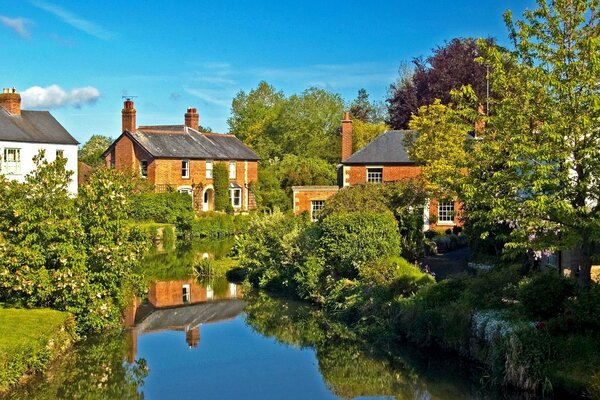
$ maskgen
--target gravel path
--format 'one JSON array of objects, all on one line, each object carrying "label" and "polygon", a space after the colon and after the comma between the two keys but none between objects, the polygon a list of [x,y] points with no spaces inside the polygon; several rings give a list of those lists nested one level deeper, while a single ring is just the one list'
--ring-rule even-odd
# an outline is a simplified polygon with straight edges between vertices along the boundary
[{"label": "gravel path", "polygon": [[422,265],[427,266],[431,272],[435,274],[436,280],[439,281],[454,275],[469,274],[469,271],[466,266],[470,256],[470,250],[468,246],[463,248],[442,254],[434,255],[425,257],[421,262]]}]

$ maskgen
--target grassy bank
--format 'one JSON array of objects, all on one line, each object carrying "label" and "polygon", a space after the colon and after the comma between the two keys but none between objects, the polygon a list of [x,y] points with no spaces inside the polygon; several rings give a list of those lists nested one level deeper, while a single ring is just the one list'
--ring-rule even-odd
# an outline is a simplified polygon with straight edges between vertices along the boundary
[{"label": "grassy bank", "polygon": [[49,362],[66,350],[76,338],[74,319],[69,313],[46,309],[22,309],[0,308],[0,395],[29,376],[43,371]]}]

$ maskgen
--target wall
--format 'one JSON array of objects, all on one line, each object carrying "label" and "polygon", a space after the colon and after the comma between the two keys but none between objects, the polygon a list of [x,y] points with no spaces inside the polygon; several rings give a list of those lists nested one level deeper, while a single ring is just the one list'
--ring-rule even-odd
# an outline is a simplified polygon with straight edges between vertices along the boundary
[{"label": "wall", "polygon": [[310,214],[311,210],[311,201],[316,200],[327,200],[338,192],[339,188],[336,186],[303,186],[301,187],[293,187],[293,210],[295,215],[307,212]]},{"label": "wall", "polygon": [[383,168],[383,182],[389,182],[405,179],[414,178],[420,175],[421,171],[420,167],[410,165],[404,166],[385,166],[387,165],[379,166],[343,166],[343,172],[344,186],[350,186],[367,182],[367,168],[375,168],[379,167]]},{"label": "wall", "polygon": [[0,141],[0,157],[4,158],[4,148],[20,148],[21,168],[20,174],[16,175],[6,175],[8,179],[15,180],[19,182],[24,182],[25,176],[33,171],[35,167],[33,161],[33,157],[37,155],[40,149],[45,150],[45,156],[47,160],[51,162],[56,159],[56,150],[63,150],[64,156],[67,160],[66,169],[73,172],[68,188],[69,192],[73,194],[77,194],[78,188],[77,182],[78,172],[78,161],[77,159],[78,149],[77,145],[46,144]]}]

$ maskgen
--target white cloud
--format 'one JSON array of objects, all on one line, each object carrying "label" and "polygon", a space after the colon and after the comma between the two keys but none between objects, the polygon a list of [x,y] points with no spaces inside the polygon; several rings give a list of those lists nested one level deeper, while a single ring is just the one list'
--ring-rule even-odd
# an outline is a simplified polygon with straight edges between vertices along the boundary
[{"label": "white cloud", "polygon": [[58,6],[42,1],[31,0],[30,2],[35,6],[54,15],[66,23],[77,29],[97,38],[106,40],[114,38],[117,35],[113,32],[109,31],[94,23]]},{"label": "white cloud", "polygon": [[30,23],[30,21],[24,18],[11,18],[4,16],[0,16],[0,23],[16,32],[18,35],[24,38],[29,38],[31,35],[27,27]]},{"label": "white cloud", "polygon": [[21,93],[22,101],[24,108],[38,109],[42,108],[47,109],[58,108],[67,106],[71,106],[76,108],[80,108],[84,105],[91,105],[95,104],[101,95],[98,89],[90,86],[80,88],[76,88],[69,91],[66,91],[58,85],[52,85],[45,88],[38,86],[34,86],[27,89]]},{"label": "white cloud", "polygon": [[202,88],[201,89],[185,88],[184,91],[208,103],[223,107],[227,107],[231,104],[232,93],[221,90]]}]

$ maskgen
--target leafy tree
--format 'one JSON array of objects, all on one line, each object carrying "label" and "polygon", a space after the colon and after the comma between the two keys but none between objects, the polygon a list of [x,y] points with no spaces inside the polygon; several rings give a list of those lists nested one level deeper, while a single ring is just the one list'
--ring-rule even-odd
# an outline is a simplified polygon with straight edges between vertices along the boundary
[{"label": "leafy tree", "polygon": [[[450,90],[458,89],[462,86],[470,85],[480,99],[486,99],[486,66],[474,60],[480,56],[476,40],[471,38],[455,38],[443,46],[437,46],[432,55],[426,58],[417,58],[413,60],[414,68],[412,74],[404,70],[401,79],[390,87],[388,100],[388,123],[395,129],[406,129],[412,114],[417,112],[419,106],[432,104],[435,99],[440,99],[442,104],[448,104],[451,100]],[[493,45],[493,39],[485,40],[489,45]]]},{"label": "leafy tree", "polygon": [[264,159],[269,159],[281,154],[281,147],[280,136],[277,131],[273,129],[273,123],[277,119],[286,100],[284,94],[276,89],[265,81],[261,81],[256,88],[247,93],[240,91],[232,101],[231,116],[227,121],[231,132],[237,135],[237,137],[254,150]]},{"label": "leafy tree", "polygon": [[219,162],[214,164],[213,173],[213,184],[215,193],[214,200],[214,204],[215,210],[231,212],[233,211],[229,195],[229,173],[225,163]]},{"label": "leafy tree", "polygon": [[324,159],[332,163],[339,162],[341,141],[339,134],[339,127],[344,108],[344,102],[340,96],[317,88],[309,88],[299,95],[294,95],[289,98],[282,109],[273,127],[281,139],[282,147],[282,154],[294,154],[300,156],[312,157]]},{"label": "leafy tree", "polygon": [[384,122],[380,122],[374,123],[364,122],[356,118],[353,122],[352,148],[353,152],[358,151],[382,133],[389,130],[389,128]]},{"label": "leafy tree", "polygon": [[383,104],[369,101],[369,95],[365,88],[361,88],[358,92],[357,96],[350,104],[350,114],[355,121],[358,120],[369,123],[381,123],[384,119],[384,109]]},{"label": "leafy tree", "polygon": [[[468,166],[468,173],[451,185],[462,197],[472,218],[482,221],[489,226],[500,223],[509,224],[513,229],[507,247],[515,249],[532,248],[536,250],[574,249],[575,255],[573,262],[581,287],[590,286],[593,248],[599,244],[600,230],[600,190],[597,181],[600,176],[600,164],[597,156],[600,143],[600,56],[598,0],[558,1],[538,0],[538,9],[525,12],[523,20],[514,22],[509,11],[505,17],[514,46],[514,52],[507,53],[481,41],[483,60],[491,66],[490,84],[495,92],[503,94],[502,98],[491,100],[491,113],[479,135],[480,140],[470,141],[463,137],[462,142],[470,148],[463,163],[457,163],[456,168]],[[447,146],[446,130],[436,129],[437,144]],[[460,118],[460,110],[448,107],[445,118]],[[413,127],[420,130],[425,124],[433,125],[434,121],[427,117]],[[435,166],[436,160],[423,153],[422,162]],[[451,140],[462,140],[456,134]],[[426,116],[427,108],[420,113]]]},{"label": "leafy tree", "polygon": [[79,160],[93,167],[98,167],[104,165],[104,160],[101,156],[104,151],[106,151],[113,141],[112,138],[106,136],[100,135],[93,135],[79,150],[78,156]]}]

